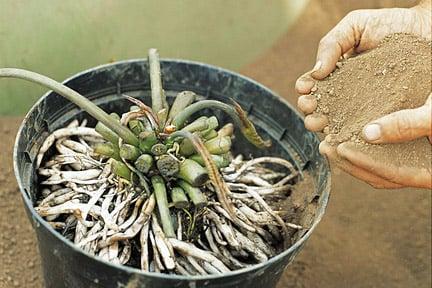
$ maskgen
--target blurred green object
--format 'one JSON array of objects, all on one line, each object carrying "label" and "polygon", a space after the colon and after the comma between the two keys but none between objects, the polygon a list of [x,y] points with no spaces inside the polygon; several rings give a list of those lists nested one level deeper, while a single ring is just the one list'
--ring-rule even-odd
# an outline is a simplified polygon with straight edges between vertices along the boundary
[{"label": "blurred green object", "polygon": [[[28,1],[0,0],[0,67],[12,67],[28,69],[44,74],[60,81],[78,72],[104,63],[131,58],[145,58],[147,49],[155,46],[166,58],[179,58],[200,61],[234,70],[251,61],[271,45],[295,20],[307,2],[302,0],[239,0],[235,1],[223,0],[207,1],[185,0],[180,1],[154,0],[141,1],[87,0],[64,1],[48,0]],[[46,89],[36,87],[32,84],[17,80],[0,80],[0,115],[21,115],[27,112],[31,105],[44,93]]]}]

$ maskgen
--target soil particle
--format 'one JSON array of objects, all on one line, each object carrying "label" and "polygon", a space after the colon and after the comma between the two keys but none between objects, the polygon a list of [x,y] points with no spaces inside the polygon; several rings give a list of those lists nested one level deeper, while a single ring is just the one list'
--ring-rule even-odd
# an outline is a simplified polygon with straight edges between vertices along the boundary
[{"label": "soil particle", "polygon": [[406,166],[430,168],[432,159],[430,142],[425,138],[419,139],[405,143],[380,145],[367,144],[361,137],[362,128],[371,121],[393,112],[422,106],[431,92],[431,42],[412,35],[402,34],[393,34],[385,38],[378,47],[366,53],[339,62],[338,68],[327,78],[317,83],[315,92],[310,92],[318,98],[318,106],[315,112],[327,115],[329,122],[327,133],[332,134],[330,142],[334,144],[350,141],[355,143],[357,147],[375,159],[397,166]]}]

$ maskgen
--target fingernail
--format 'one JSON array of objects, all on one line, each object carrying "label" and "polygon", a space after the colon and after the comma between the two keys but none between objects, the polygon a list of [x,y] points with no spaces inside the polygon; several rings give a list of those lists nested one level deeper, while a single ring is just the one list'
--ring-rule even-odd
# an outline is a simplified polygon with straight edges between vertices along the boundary
[{"label": "fingernail", "polygon": [[318,60],[313,68],[311,73],[315,72],[321,68],[322,64],[322,63],[319,59],[319,62]]},{"label": "fingernail", "polygon": [[364,135],[365,139],[369,141],[373,141],[378,140],[381,136],[381,129],[379,125],[377,124],[369,124],[371,125],[367,125],[364,129]]}]

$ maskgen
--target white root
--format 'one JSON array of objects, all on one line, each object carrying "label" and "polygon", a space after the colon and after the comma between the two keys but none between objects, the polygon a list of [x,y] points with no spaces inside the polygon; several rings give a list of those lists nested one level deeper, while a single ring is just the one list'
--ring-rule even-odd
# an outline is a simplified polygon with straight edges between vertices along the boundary
[{"label": "white root", "polygon": [[[35,208],[36,212],[37,212],[42,216],[46,216],[58,214],[74,214],[77,218],[78,219],[82,219],[83,211],[87,208],[87,204],[77,203],[72,200],[56,206],[47,207],[43,206],[43,207],[40,206]],[[100,207],[98,206],[94,206],[89,210],[89,214],[96,217],[100,216]],[[78,215],[79,217],[76,216]]]},{"label": "white root", "polygon": [[182,232],[183,234],[182,227],[182,220],[180,211],[178,211],[177,214],[177,222],[178,220],[177,227],[177,238],[178,240],[182,240]]},{"label": "white root", "polygon": [[191,275],[199,275],[199,274],[196,270],[185,258],[181,257],[176,257],[176,263],[178,263],[183,267],[185,268],[187,272]]},{"label": "white root", "polygon": [[257,228],[249,224],[245,223],[244,219],[245,220],[248,222],[249,222],[247,218],[243,215],[240,212],[239,214],[236,208],[235,210],[237,217],[236,221],[234,223],[230,216],[224,208],[218,205],[214,205],[215,210],[223,216],[228,219],[232,222],[239,227],[248,230],[246,231],[255,232]]},{"label": "white root", "polygon": [[221,261],[209,252],[198,248],[195,246],[189,243],[182,241],[180,241],[174,238],[169,238],[169,240],[175,250],[184,255],[188,255],[208,262],[218,269],[219,271],[224,272],[229,272],[230,270],[229,268],[224,265]]},{"label": "white root", "polygon": [[209,244],[210,249],[215,253],[220,254],[220,251],[217,245],[216,244],[212,234],[209,227],[204,231],[207,241]]},{"label": "white root", "polygon": [[209,263],[205,261],[203,261],[203,267],[208,274],[221,274],[222,272],[220,271],[215,267]]},{"label": "white root", "polygon": [[175,266],[175,270],[178,274],[186,276],[190,276],[191,275],[183,266],[178,263],[178,261],[176,261]]},{"label": "white root", "polygon": [[101,137],[93,128],[81,127],[71,127],[69,128],[63,128],[55,131],[47,137],[41,146],[41,147],[37,156],[36,163],[36,168],[39,168],[42,161],[44,155],[53,144],[54,144],[55,140],[65,137],[76,136],[89,136],[96,137],[100,138]]},{"label": "white root", "polygon": [[155,198],[152,194],[150,197],[142,207],[140,214],[136,220],[126,231],[117,233],[109,237],[105,240],[99,241],[99,247],[102,248],[115,242],[123,240],[130,239],[136,236],[142,228],[145,222],[148,221],[155,206]]},{"label": "white root", "polygon": [[208,274],[194,258],[195,257],[189,256],[185,256],[186,258],[189,262],[195,269],[196,270],[197,270],[199,274],[203,275],[207,275]]},{"label": "white root", "polygon": [[[55,198],[68,193],[72,191],[70,188],[63,188],[56,190],[45,197],[39,204],[38,206],[50,206],[50,204]],[[47,190],[49,190],[48,188]]]},{"label": "white root", "polygon": [[107,184],[103,184],[93,195],[87,204],[86,208],[85,209],[82,214],[83,219],[86,219],[89,212],[92,207],[94,207],[94,206],[99,199],[106,190]]},{"label": "white root", "polygon": [[229,226],[224,219],[225,218],[220,218],[216,213],[209,209],[208,208],[206,216],[209,220],[215,224],[218,229],[225,238],[229,244],[231,246],[235,248],[239,247],[239,244],[234,235],[232,227]]},{"label": "white root", "polygon": [[68,148],[73,150],[78,153],[86,154],[87,152],[91,152],[91,148],[82,144],[82,143],[68,139],[64,139],[62,142],[62,144]]},{"label": "white root", "polygon": [[221,233],[217,229],[215,225],[210,225],[210,229],[214,237],[215,241],[219,244],[224,246],[228,245],[228,243],[222,239],[222,235],[219,234]]},{"label": "white root", "polygon": [[267,255],[250,239],[242,234],[242,233],[235,229],[234,229],[236,237],[241,244],[240,245],[243,249],[244,250],[250,252],[253,257],[258,261],[261,263],[267,261],[268,259]]},{"label": "white root", "polygon": [[[289,239],[289,233],[287,229],[287,227],[285,223],[280,216],[273,212],[273,211],[270,206],[266,203],[258,193],[253,190],[247,190],[247,194],[248,193],[254,197],[259,203],[270,215],[274,217],[277,222],[282,228],[283,233],[284,235],[284,239]],[[286,246],[286,245],[287,244],[283,245]]]},{"label": "white root", "polygon": [[170,243],[165,236],[165,235],[162,230],[157,221],[157,217],[154,213],[151,218],[151,225],[155,240],[156,246],[165,265],[166,269],[171,270],[175,268],[175,264],[174,259],[175,258],[173,249]]},{"label": "white root", "polygon": [[121,253],[119,257],[119,260],[120,264],[126,264],[129,260],[131,256],[132,250],[132,248],[130,242],[127,240],[126,240],[122,242],[123,246],[122,252]]},{"label": "white root", "polygon": [[149,237],[149,233],[150,221],[147,221],[141,230],[140,234],[141,254],[140,262],[141,264],[141,269],[144,271],[149,271],[149,261],[148,248],[149,242],[148,244]]},{"label": "white root", "polygon": [[156,242],[154,236],[154,235],[151,230],[149,233],[149,236],[153,252],[153,256],[154,268],[155,272],[160,272],[160,270],[165,270],[165,269],[161,261],[158,249],[157,250]]},{"label": "white root", "polygon": [[[291,175],[296,175],[292,177],[294,177],[298,175],[298,173],[294,166],[288,161],[280,158],[274,157],[259,157],[261,158],[256,158],[247,162],[239,169],[235,173],[226,176],[228,180],[233,182],[239,177],[250,167],[258,164],[265,163],[278,164],[283,166],[287,168],[291,173]],[[279,184],[280,186],[287,182],[282,182],[283,184]]]}]

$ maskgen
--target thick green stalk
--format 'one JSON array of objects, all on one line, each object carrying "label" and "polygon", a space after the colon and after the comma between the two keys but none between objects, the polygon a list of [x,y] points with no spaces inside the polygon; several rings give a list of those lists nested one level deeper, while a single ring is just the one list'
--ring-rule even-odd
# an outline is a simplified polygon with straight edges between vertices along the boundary
[{"label": "thick green stalk", "polygon": [[174,159],[170,156],[166,154],[161,156],[160,157],[156,163],[158,169],[162,176],[166,177],[167,178],[175,176],[179,171],[180,167],[178,160]]},{"label": "thick green stalk", "polygon": [[52,90],[75,104],[84,110],[96,119],[104,124],[122,138],[125,142],[138,147],[138,138],[128,129],[112,119],[108,114],[96,105],[86,98],[70,88],[52,79],[37,73],[25,70],[12,68],[2,68],[0,71],[0,77],[13,78],[18,78],[39,84]]},{"label": "thick green stalk", "polygon": [[207,201],[206,197],[199,188],[195,187],[194,187],[187,182],[180,179],[177,183],[187,194],[194,205],[199,209],[205,206],[207,202]]},{"label": "thick green stalk", "polygon": [[[211,155],[212,159],[218,168],[223,168],[228,166],[230,162],[229,156],[228,158],[226,154],[222,155]],[[205,166],[205,163],[201,155],[196,154],[191,156],[190,155],[189,159],[193,160],[200,164],[200,165]]]},{"label": "thick green stalk", "polygon": [[171,136],[167,139],[167,143],[174,142],[176,138],[180,137],[189,139],[195,148],[195,149],[200,155],[202,157],[210,179],[212,184],[215,188],[215,191],[220,202],[222,206],[229,214],[233,219],[237,219],[234,209],[234,205],[233,204],[228,197],[228,195],[230,192],[227,186],[216,165],[212,159],[210,154],[202,141],[199,137],[188,132],[182,131],[177,131],[169,135]]},{"label": "thick green stalk", "polygon": [[152,48],[148,50],[148,57],[150,74],[152,103],[152,108],[153,112],[157,114],[164,109],[166,109],[164,115],[159,115],[159,120],[162,126],[163,126],[166,120],[168,113],[169,108],[167,103],[165,94],[162,87],[161,72],[160,66],[159,55],[156,49]]},{"label": "thick green stalk", "polygon": [[217,134],[216,130],[212,129],[213,130],[207,131],[204,133],[200,133],[200,135],[202,139],[207,141],[212,139],[218,137],[218,132]]},{"label": "thick green stalk", "polygon": [[113,159],[111,163],[111,167],[113,172],[117,175],[125,179],[130,180],[131,180],[131,172],[130,170],[123,162],[119,161]]},{"label": "thick green stalk", "polygon": [[208,122],[207,124],[208,117],[204,116],[202,116],[192,122],[186,126],[182,128],[182,131],[185,131],[193,133],[193,132],[203,130],[208,129]]},{"label": "thick green stalk", "polygon": [[184,180],[189,183],[193,186],[195,187],[203,185],[209,178],[208,179],[208,174],[206,169],[196,162],[190,159],[185,159],[180,165],[180,169],[178,175],[177,173],[177,177]]},{"label": "thick green stalk", "polygon": [[151,179],[158,207],[158,209],[161,220],[163,230],[166,236],[170,238],[175,236],[171,215],[168,206],[166,187],[163,178],[159,176],[152,176]]},{"label": "thick green stalk", "polygon": [[247,118],[246,114],[242,109],[238,103],[232,100],[234,106],[231,106],[222,102],[215,100],[202,100],[192,104],[186,108],[181,112],[173,119],[172,123],[178,130],[182,128],[185,122],[195,113],[203,109],[210,108],[218,109],[223,111],[229,115],[233,120],[236,125],[239,126],[242,133],[247,140],[258,148],[263,148],[268,147],[272,144],[269,140],[265,141],[260,137],[251,121]]},{"label": "thick green stalk", "polygon": [[151,168],[153,164],[153,158],[151,155],[147,154],[142,154],[135,162],[134,164],[136,168],[139,171],[145,174],[147,174]]},{"label": "thick green stalk", "polygon": [[127,160],[134,161],[141,155],[141,151],[136,147],[132,145],[128,144],[122,144],[122,145],[120,148],[120,155],[123,159]]},{"label": "thick green stalk", "polygon": [[171,198],[173,203],[175,207],[179,209],[186,208],[188,205],[188,199],[184,191],[181,187],[173,187],[171,190]]},{"label": "thick green stalk", "polygon": [[196,95],[194,92],[188,91],[184,91],[177,94],[173,104],[172,105],[170,110],[169,113],[168,119],[172,119],[179,113],[195,101]]},{"label": "thick green stalk", "polygon": [[155,156],[160,156],[166,153],[167,151],[167,146],[161,143],[155,143],[151,148],[151,153]]},{"label": "thick green stalk", "polygon": [[157,137],[154,131],[144,131],[139,134],[140,143],[139,144],[139,148],[143,151],[147,153],[151,152],[151,149],[158,141]]},{"label": "thick green stalk", "polygon": [[232,136],[234,132],[234,125],[232,123],[228,123],[225,125],[217,131],[218,135],[221,136]]},{"label": "thick green stalk", "polygon": [[133,119],[128,122],[128,125],[130,129],[134,134],[138,136],[141,132],[145,131],[145,126],[141,121],[137,119]]},{"label": "thick green stalk", "polygon": [[232,144],[231,139],[229,136],[219,136],[217,137],[212,139],[204,143],[205,146],[211,154],[223,154],[229,152]]},{"label": "thick green stalk", "polygon": [[180,148],[179,151],[182,156],[187,156],[191,155],[195,153],[195,149],[193,145],[189,139],[186,138],[182,140],[180,144]]},{"label": "thick green stalk", "polygon": [[110,129],[104,124],[101,122],[99,120],[95,127],[96,132],[97,132],[106,140],[117,146],[118,146],[119,136],[114,132]]},{"label": "thick green stalk", "polygon": [[110,157],[108,158],[113,158],[120,161],[121,160],[118,147],[112,143],[108,142],[106,143],[96,143],[93,148],[95,153],[105,156]]}]

